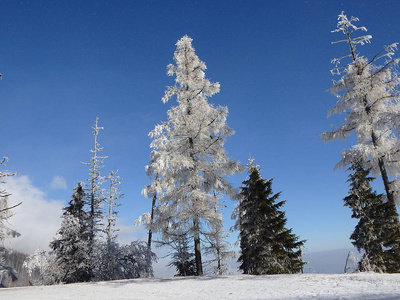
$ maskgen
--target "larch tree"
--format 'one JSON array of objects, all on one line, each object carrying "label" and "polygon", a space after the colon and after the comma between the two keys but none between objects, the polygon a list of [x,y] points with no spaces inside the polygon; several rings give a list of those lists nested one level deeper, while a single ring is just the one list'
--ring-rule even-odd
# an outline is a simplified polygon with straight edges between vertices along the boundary
[{"label": "larch tree", "polygon": [[94,147],[90,151],[92,154],[91,161],[84,164],[89,166],[89,173],[90,177],[86,180],[86,184],[85,188],[88,198],[86,203],[88,208],[90,233],[90,240],[89,251],[91,255],[95,255],[96,249],[96,237],[103,231],[101,226],[105,224],[101,224],[103,217],[103,206],[106,197],[105,192],[101,185],[105,182],[105,178],[100,173],[100,169],[104,167],[103,163],[106,156],[100,156],[99,154],[103,149],[98,142],[99,131],[105,128],[98,126],[98,119],[96,117],[94,127],[93,125]]},{"label": "larch tree", "polygon": [[115,268],[116,270],[119,247],[116,239],[117,239],[116,218],[117,212],[115,208],[121,205],[116,201],[124,196],[121,194],[119,186],[121,182],[120,178],[117,174],[118,171],[111,171],[107,177],[109,185],[108,191],[108,195],[105,199],[108,207],[108,211],[106,217],[107,222],[106,231],[106,242],[104,263],[105,265],[103,270],[106,277],[105,279],[112,280],[116,279]]},{"label": "larch tree", "polygon": [[[147,186],[142,190],[142,194],[146,197],[152,199],[151,211],[150,213],[146,213],[142,215],[135,221],[135,225],[143,224],[147,227],[148,231],[147,250],[147,277],[152,277],[152,249],[153,233],[154,229],[153,228],[155,212],[157,208],[157,194],[162,194],[162,188],[160,187],[158,174],[156,174],[154,180]],[[150,179],[152,176],[150,168],[146,167],[147,169],[147,174]]]},{"label": "larch tree", "polygon": [[286,219],[285,212],[280,209],[286,201],[276,202],[281,193],[272,194],[272,179],[268,180],[262,179],[260,175],[260,170],[258,166],[254,164],[254,160],[250,159],[248,166],[248,170],[249,178],[244,181],[240,191],[241,197],[236,212],[237,221],[235,226],[239,231],[239,237],[241,252],[238,262],[241,263],[239,268],[245,274],[261,275],[270,274],[285,274],[301,272],[305,263],[302,259],[302,252],[301,250],[306,240],[300,240],[299,237],[292,233],[292,229],[286,228]]},{"label": "larch tree", "polygon": [[[333,114],[342,113],[346,114],[343,124],[334,130],[322,134],[323,141],[331,141],[337,139],[345,139],[354,132],[357,139],[356,144],[341,153],[342,158],[336,167],[345,167],[357,162],[361,161],[364,167],[371,170],[377,176],[381,176],[385,190],[387,200],[395,211],[395,203],[399,198],[399,185],[396,177],[400,175],[400,143],[397,135],[400,124],[400,107],[398,86],[400,82],[397,70],[399,59],[392,58],[397,47],[396,43],[385,47],[370,60],[359,54],[357,46],[370,43],[372,35],[353,36],[359,32],[368,30],[364,27],[357,27],[354,23],[359,19],[352,16],[349,20],[343,11],[338,18],[337,28],[332,32],[342,32],[346,38],[335,43],[344,42],[348,44],[350,52],[342,57],[332,60],[336,67],[331,70],[332,74],[341,75],[340,79],[334,82],[330,90],[338,99],[337,104],[328,112],[328,116]],[[349,57],[351,62],[342,66],[338,65]]]},{"label": "larch tree", "polygon": [[108,207],[108,212],[106,217],[107,221],[106,231],[107,237],[107,241],[109,242],[113,240],[117,237],[116,232],[119,231],[115,228],[116,224],[116,215],[119,213],[114,209],[122,204],[117,203],[116,201],[124,196],[121,192],[119,186],[121,184],[121,180],[117,173],[119,171],[111,171],[107,177],[109,185],[108,191],[108,195],[105,199]]},{"label": "larch tree", "polygon": [[175,66],[171,64],[167,66],[169,76],[175,76],[175,85],[168,87],[162,100],[166,104],[171,98],[176,97],[178,105],[168,110],[168,121],[156,126],[148,135],[152,138],[151,147],[150,163],[147,167],[147,172],[157,185],[154,189],[145,187],[144,194],[153,196],[157,192],[157,206],[152,226],[153,230],[159,231],[167,238],[177,229],[186,231],[193,239],[197,275],[203,275],[203,271],[201,247],[201,237],[205,226],[222,222],[221,212],[215,210],[216,204],[213,192],[222,192],[228,195],[234,195],[235,191],[224,177],[241,171],[241,163],[233,161],[227,157],[224,146],[227,137],[235,132],[226,125],[228,109],[222,106],[215,107],[206,100],[218,92],[221,86],[217,83],[211,83],[205,76],[206,65],[197,56],[193,47],[191,38],[184,36],[176,43],[177,49],[174,55]]},{"label": "larch tree", "polygon": [[[235,253],[232,249],[230,243],[226,240],[229,235],[223,226],[224,225],[220,222],[213,224],[208,233],[206,231],[204,234],[206,241],[205,253],[213,257],[208,262],[211,266],[213,273],[217,275],[222,275],[230,271],[227,265],[229,260],[235,258]],[[220,212],[221,214],[224,207],[222,199],[222,195],[215,194],[214,196],[216,199],[217,206],[215,210]]]}]

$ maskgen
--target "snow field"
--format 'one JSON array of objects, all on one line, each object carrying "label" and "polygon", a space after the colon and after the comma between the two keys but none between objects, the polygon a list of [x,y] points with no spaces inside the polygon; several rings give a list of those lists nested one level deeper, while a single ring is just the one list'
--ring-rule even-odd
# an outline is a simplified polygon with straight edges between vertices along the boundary
[{"label": "snow field", "polygon": [[379,299],[394,300],[400,299],[400,274],[356,273],[358,274],[307,274],[262,276],[236,275],[216,277],[179,277],[164,279],[159,278],[145,279],[137,279],[107,282],[85,283],[62,285],[9,288],[0,290],[0,299],[131,299],[143,300],[148,299],[182,299],[186,300],[201,299],[269,299],[273,300],[300,299],[343,299],[362,300]]}]

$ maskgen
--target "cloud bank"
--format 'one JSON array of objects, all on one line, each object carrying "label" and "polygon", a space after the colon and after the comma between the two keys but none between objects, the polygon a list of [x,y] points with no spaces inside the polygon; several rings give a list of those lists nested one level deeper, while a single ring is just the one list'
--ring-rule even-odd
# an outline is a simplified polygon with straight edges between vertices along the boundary
[{"label": "cloud bank", "polygon": [[[14,249],[30,254],[34,252],[37,248],[41,248],[45,250],[49,250],[49,243],[52,241],[60,227],[61,221],[62,209],[66,203],[63,201],[53,200],[48,198],[45,192],[34,186],[28,176],[16,176],[6,178],[6,184],[2,186],[11,194],[8,201],[10,206],[22,202],[22,204],[13,210],[14,215],[8,219],[8,226],[22,235],[20,237],[7,239],[4,243],[5,246]],[[121,244],[129,244],[133,241],[140,240],[147,241],[147,232],[139,227],[131,225],[125,225],[122,219],[118,219],[117,228],[120,230],[116,233],[119,235],[118,240]],[[60,176],[55,176],[51,184],[51,189],[60,189],[64,187],[65,179]]]},{"label": "cloud bank", "polygon": [[47,199],[45,193],[38,188],[34,186],[27,176],[17,176],[13,177],[8,177],[5,186],[6,190],[12,195],[9,198],[9,205],[14,205],[22,201],[21,205],[13,209],[14,215],[8,219],[9,227],[21,234],[21,237],[9,239],[4,242],[4,246],[27,253],[33,253],[34,249],[41,248],[47,250],[49,243],[55,236],[57,231],[60,227],[61,221],[62,208],[64,204],[63,201],[59,201]]}]

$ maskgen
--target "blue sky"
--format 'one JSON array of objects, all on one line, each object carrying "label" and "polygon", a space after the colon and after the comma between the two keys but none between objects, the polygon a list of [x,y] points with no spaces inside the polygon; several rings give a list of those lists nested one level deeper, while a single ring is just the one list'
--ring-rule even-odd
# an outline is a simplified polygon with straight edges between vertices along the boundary
[{"label": "blue sky", "polygon": [[[131,225],[138,216],[150,209],[150,201],[141,196],[141,190],[148,182],[144,169],[150,153],[148,133],[157,124],[167,119],[166,112],[174,103],[163,104],[161,100],[166,86],[174,84],[173,78],[166,75],[166,66],[173,61],[176,41],[186,34],[192,38],[196,53],[207,65],[206,77],[221,84],[221,92],[208,100],[213,104],[229,106],[228,123],[237,133],[227,141],[226,147],[230,157],[245,163],[250,153],[261,167],[263,178],[274,178],[273,191],[282,193],[289,226],[307,242],[308,252],[350,247],[349,237],[355,225],[348,208],[342,207],[348,188],[346,172],[332,170],[340,158],[340,151],[348,146],[347,142],[322,143],[319,133],[329,130],[331,124],[340,124],[342,116],[326,119],[327,110],[335,104],[335,98],[327,92],[334,78],[329,71],[332,67],[330,60],[348,53],[345,44],[330,44],[343,36],[329,32],[335,29],[338,15],[342,11],[360,18],[359,25],[366,26],[373,37],[372,44],[361,48],[362,54],[370,57],[385,45],[400,41],[400,1],[101,1],[22,1],[2,0],[0,4],[0,71],[3,75],[0,87],[2,122],[0,156],[9,156],[8,169],[28,177],[30,185],[42,192],[41,197],[46,201],[60,200],[66,204],[76,183],[89,177],[87,167],[79,163],[89,161],[93,142],[92,126],[96,117],[104,128],[98,139],[106,156],[104,174],[116,168],[123,179],[122,190],[125,195],[120,210],[121,223]],[[230,215],[234,202],[227,201],[226,227],[232,226]],[[238,188],[246,176],[245,172],[229,179]],[[56,176],[65,179],[66,184],[52,187],[51,183]],[[16,212],[21,214],[28,205],[24,203]]]}]

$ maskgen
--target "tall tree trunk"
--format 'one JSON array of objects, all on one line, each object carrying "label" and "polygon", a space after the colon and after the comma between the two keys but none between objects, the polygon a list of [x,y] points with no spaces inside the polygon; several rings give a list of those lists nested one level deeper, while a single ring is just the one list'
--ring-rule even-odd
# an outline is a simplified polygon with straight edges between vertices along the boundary
[{"label": "tall tree trunk", "polygon": [[394,209],[395,207],[395,203],[393,194],[391,190],[390,189],[390,183],[385,166],[384,162],[381,157],[378,161],[378,164],[380,169],[381,175],[384,185],[384,186],[387,196],[389,203],[393,204]]},{"label": "tall tree trunk", "polygon": [[[390,207],[396,211],[394,197],[392,192],[390,189],[390,182],[385,165],[385,164],[381,156],[378,160],[378,165],[380,170],[381,176],[384,186],[388,201],[393,207]],[[377,148],[378,143],[377,138],[373,130],[372,131],[371,136],[374,148]]]},{"label": "tall tree trunk", "polygon": [[152,236],[152,229],[154,217],[154,213],[156,201],[157,197],[155,192],[152,201],[151,215],[150,222],[150,226],[148,234],[147,250],[146,261],[146,269],[147,277],[150,277],[151,256],[151,252]]},{"label": "tall tree trunk", "polygon": [[195,218],[194,223],[194,244],[195,256],[196,272],[197,276],[203,276],[202,259],[201,255],[200,236],[199,232],[200,230],[199,226],[199,222],[198,218]]},{"label": "tall tree trunk", "polygon": [[[90,196],[90,215],[89,226],[90,230],[89,237],[89,247],[88,251],[89,251],[91,257],[93,257],[95,245],[94,246],[95,232],[94,207],[94,197],[93,190]],[[91,259],[88,271],[90,279],[94,277],[94,272],[93,259]]]},{"label": "tall tree trunk", "polygon": [[217,246],[217,269],[218,275],[222,275],[222,263],[221,254],[221,250],[219,246]]}]

